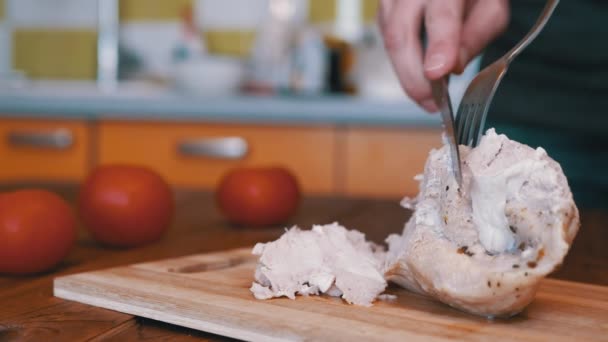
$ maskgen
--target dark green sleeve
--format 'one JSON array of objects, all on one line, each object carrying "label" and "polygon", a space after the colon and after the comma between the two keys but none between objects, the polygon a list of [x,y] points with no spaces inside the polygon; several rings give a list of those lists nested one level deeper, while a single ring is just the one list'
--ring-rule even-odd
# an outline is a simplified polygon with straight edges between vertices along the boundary
[{"label": "dark green sleeve", "polygon": [[[502,122],[570,129],[592,134],[604,135],[608,134],[608,0],[561,0],[553,16],[541,34],[512,64],[498,90],[488,117],[489,122]],[[492,63],[510,49],[525,35],[535,22],[545,2],[544,0],[511,0],[511,21],[506,32],[486,49],[482,62],[482,66]]]}]

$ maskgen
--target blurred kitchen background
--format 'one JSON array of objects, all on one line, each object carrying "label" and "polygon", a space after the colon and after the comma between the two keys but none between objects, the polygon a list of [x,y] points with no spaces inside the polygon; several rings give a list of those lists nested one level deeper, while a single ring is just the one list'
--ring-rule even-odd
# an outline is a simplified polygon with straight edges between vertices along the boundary
[{"label": "blurred kitchen background", "polygon": [[[235,166],[280,164],[294,171],[306,193],[397,198],[418,192],[414,176],[421,171],[430,148],[440,146],[440,118],[421,111],[403,94],[385,54],[375,22],[376,0],[0,0],[0,182],[79,182],[94,165],[110,163],[132,163],[151,166],[176,186],[212,189],[225,171]],[[456,105],[478,65],[474,61],[463,75],[452,79],[450,89]]]}]

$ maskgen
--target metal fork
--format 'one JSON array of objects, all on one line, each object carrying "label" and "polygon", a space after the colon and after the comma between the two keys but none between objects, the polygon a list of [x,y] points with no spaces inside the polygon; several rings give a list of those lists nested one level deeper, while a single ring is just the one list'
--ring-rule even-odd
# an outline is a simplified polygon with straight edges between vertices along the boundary
[{"label": "metal fork", "polygon": [[545,26],[560,0],[548,0],[540,16],[534,26],[520,42],[502,57],[492,64],[488,66],[478,73],[468,86],[458,108],[456,119],[456,140],[458,145],[466,145],[476,147],[483,134],[487,113],[497,88],[512,61],[535,39]]}]

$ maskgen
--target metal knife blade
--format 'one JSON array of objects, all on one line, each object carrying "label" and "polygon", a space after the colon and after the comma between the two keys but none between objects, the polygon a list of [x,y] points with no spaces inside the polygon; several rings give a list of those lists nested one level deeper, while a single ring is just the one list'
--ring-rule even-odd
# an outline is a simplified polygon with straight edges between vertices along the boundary
[{"label": "metal knife blade", "polygon": [[462,181],[461,164],[458,146],[456,145],[454,118],[452,106],[447,86],[448,82],[448,77],[446,77],[441,79],[431,82],[433,97],[439,107],[449,146],[452,166],[455,177],[460,187]]}]

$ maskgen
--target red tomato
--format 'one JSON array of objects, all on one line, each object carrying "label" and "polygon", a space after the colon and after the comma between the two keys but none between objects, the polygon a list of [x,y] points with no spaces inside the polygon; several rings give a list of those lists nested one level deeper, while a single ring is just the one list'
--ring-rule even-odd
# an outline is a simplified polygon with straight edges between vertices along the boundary
[{"label": "red tomato", "polygon": [[95,240],[108,245],[120,247],[130,247],[142,245],[158,240],[168,228],[171,223],[174,211],[173,194],[168,184],[156,173],[148,168],[125,165],[109,165],[96,168],[88,177],[81,187],[79,197],[79,214],[85,226],[91,233]]},{"label": "red tomato", "polygon": [[69,252],[74,243],[76,236],[76,223],[72,210],[65,201],[55,194],[44,190],[29,189],[0,194],[0,273],[24,274],[41,272],[49,269],[58,264]]},{"label": "red tomato", "polygon": [[238,168],[227,173],[221,181],[216,194],[217,205],[229,221],[240,224],[258,226],[277,224],[283,222],[296,212],[300,198],[300,193],[297,181],[293,174],[284,168],[276,167],[267,167],[263,168]]}]

